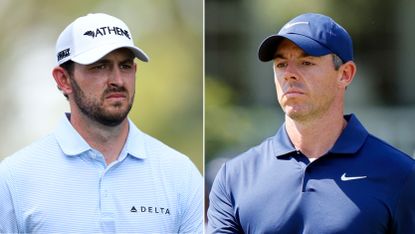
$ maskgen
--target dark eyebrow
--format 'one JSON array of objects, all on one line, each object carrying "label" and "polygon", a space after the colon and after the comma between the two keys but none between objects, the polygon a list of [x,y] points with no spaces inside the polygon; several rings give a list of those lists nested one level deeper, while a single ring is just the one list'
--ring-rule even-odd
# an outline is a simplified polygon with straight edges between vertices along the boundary
[{"label": "dark eyebrow", "polygon": [[136,57],[131,57],[126,59],[122,61],[120,62],[122,63],[128,63],[129,62],[134,63],[134,58]]},{"label": "dark eyebrow", "polygon": [[[97,61],[90,65],[97,64],[110,64],[111,62],[111,60],[107,59],[101,59]],[[134,61],[134,57],[130,57],[126,58],[127,59],[121,61],[120,64],[127,63],[133,63]]]},{"label": "dark eyebrow", "polygon": [[285,58],[282,54],[278,53],[274,55],[274,59],[285,59]]},{"label": "dark eyebrow", "polygon": [[[286,58],[283,54],[279,53],[277,53],[274,55],[274,59],[286,59]],[[315,57],[308,54],[303,51],[302,51],[300,55],[301,58],[310,57]]]},{"label": "dark eyebrow", "polygon": [[99,59],[99,60],[93,63],[94,64],[106,64],[110,63],[110,60],[106,59]]}]

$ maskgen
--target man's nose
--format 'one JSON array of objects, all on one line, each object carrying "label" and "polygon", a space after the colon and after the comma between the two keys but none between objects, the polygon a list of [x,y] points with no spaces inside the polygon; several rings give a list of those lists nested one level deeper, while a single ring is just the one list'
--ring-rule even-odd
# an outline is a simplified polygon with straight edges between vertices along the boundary
[{"label": "man's nose", "polygon": [[110,75],[109,82],[110,85],[118,86],[122,86],[124,83],[124,82],[121,70],[119,67],[115,67],[112,71]]},{"label": "man's nose", "polygon": [[291,63],[288,63],[284,71],[284,79],[287,80],[287,81],[292,79],[297,80],[298,78],[298,71],[295,64]]}]

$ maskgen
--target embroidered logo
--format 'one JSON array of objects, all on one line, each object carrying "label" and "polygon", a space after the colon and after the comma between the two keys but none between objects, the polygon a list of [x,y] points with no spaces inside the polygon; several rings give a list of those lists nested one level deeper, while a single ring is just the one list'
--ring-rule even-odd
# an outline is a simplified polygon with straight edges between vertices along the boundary
[{"label": "embroidered logo", "polygon": [[97,38],[98,36],[115,35],[124,36],[131,40],[130,34],[129,34],[128,30],[123,29],[118,27],[113,27],[108,26],[104,27],[97,28],[94,30],[90,30],[86,31],[83,35],[92,37],[93,38]]},{"label": "embroidered logo", "polygon": [[92,31],[88,31],[83,34],[84,35],[90,36],[94,38],[95,37],[95,33]]},{"label": "embroidered logo", "polygon": [[137,208],[136,210],[135,206],[132,206],[131,210],[129,211],[132,212],[136,213],[137,212]]},{"label": "embroidered logo", "polygon": [[350,176],[346,176],[346,173],[345,173],[341,176],[341,180],[344,181],[348,181],[353,180],[364,179],[368,177],[366,176],[356,176],[352,177]]},{"label": "embroidered logo", "polygon": [[292,23],[288,23],[285,25],[284,25],[283,29],[287,29],[292,27],[296,25],[304,24],[308,25],[310,23],[308,22],[296,22]]},{"label": "embroidered logo", "polygon": [[140,208],[139,210],[134,207],[136,206],[132,206],[132,207],[130,210],[130,212],[134,213],[138,213],[138,212],[142,213],[153,214],[170,215],[170,209],[168,208],[163,207],[149,206],[140,206]]},{"label": "embroidered logo", "polygon": [[66,48],[68,49],[65,49],[61,51],[57,54],[57,60],[59,61],[69,56],[70,56],[70,48]]}]

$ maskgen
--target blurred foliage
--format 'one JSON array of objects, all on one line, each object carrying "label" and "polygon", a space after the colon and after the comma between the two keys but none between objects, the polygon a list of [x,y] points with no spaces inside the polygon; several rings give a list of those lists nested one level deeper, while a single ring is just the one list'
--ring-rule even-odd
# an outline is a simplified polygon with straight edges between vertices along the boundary
[{"label": "blurred foliage", "polygon": [[233,156],[246,150],[251,146],[258,143],[268,136],[274,135],[279,126],[283,120],[283,116],[278,112],[279,108],[275,103],[275,108],[271,108],[263,106],[240,106],[233,104],[233,99],[236,95],[232,89],[220,80],[209,77],[205,77],[205,127],[207,132],[205,136],[205,161],[208,162],[217,156],[228,157]]},{"label": "blurred foliage", "polygon": [[136,44],[150,56],[150,63],[144,63],[137,61],[138,65],[135,102],[130,117],[139,128],[190,157],[201,172],[203,168],[203,34],[203,0],[190,1],[184,0],[85,0],[60,1],[50,0],[0,0],[0,53],[3,58],[0,62],[0,72],[2,83],[0,87],[0,107],[2,111],[0,126],[0,159],[8,155],[53,130],[63,111],[68,111],[67,102],[56,88],[50,72],[53,67],[55,55],[54,47],[59,33],[71,22],[78,17],[93,12],[102,12],[114,15],[125,21],[131,30]]}]

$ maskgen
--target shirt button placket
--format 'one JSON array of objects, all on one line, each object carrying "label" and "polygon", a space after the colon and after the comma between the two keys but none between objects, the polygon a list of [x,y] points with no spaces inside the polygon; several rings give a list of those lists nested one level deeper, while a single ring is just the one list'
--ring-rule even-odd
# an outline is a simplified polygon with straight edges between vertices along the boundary
[{"label": "shirt button placket", "polygon": [[300,171],[301,174],[302,172],[301,181],[301,187],[300,187],[302,192],[307,192],[307,186],[309,175],[309,171],[310,169],[303,159],[304,155],[302,155],[301,151],[297,150],[296,149],[294,157],[296,162],[299,167]]},{"label": "shirt button placket", "polygon": [[100,187],[99,185],[100,193],[100,200],[101,222],[101,229],[103,233],[115,233],[116,231],[115,222],[114,211],[113,209],[111,195],[109,190],[109,186],[106,179],[107,176],[104,170],[100,174]]},{"label": "shirt button placket", "polygon": [[312,181],[310,181],[310,178],[313,178],[312,173],[313,173],[313,169],[311,165],[310,164],[305,167],[304,175],[303,188],[303,192],[314,192],[316,191],[313,185]]}]

